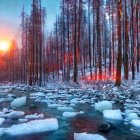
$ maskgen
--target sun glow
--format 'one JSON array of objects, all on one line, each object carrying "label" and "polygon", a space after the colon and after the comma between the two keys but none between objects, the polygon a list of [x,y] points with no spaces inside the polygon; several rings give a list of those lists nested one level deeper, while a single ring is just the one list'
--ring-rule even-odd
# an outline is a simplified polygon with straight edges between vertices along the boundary
[{"label": "sun glow", "polygon": [[1,42],[0,43],[0,51],[1,51],[5,52],[9,50],[10,44],[7,42],[3,42],[5,41]]}]

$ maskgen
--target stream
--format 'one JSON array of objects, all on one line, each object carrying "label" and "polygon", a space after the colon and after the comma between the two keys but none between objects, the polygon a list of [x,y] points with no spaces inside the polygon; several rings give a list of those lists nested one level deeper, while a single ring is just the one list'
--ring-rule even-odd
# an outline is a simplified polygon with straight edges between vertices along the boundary
[{"label": "stream", "polygon": [[[107,140],[140,140],[139,136],[134,135],[130,129],[130,124],[126,124],[122,121],[108,120],[103,117],[102,113],[96,111],[91,103],[78,103],[74,106],[73,107],[75,111],[83,111],[84,113],[71,118],[66,118],[62,117],[63,111],[59,111],[55,108],[49,108],[46,102],[35,102],[35,99],[31,98],[29,98],[29,93],[33,93],[36,91],[24,91],[15,88],[12,92],[12,94],[18,97],[25,96],[26,94],[27,98],[27,101],[26,106],[22,107],[16,110],[24,111],[26,114],[43,113],[44,113],[45,117],[46,118],[53,117],[58,119],[59,127],[58,131],[50,132],[35,134],[20,136],[12,137],[7,135],[3,135],[0,139],[1,140],[53,140],[73,140],[73,134],[77,132],[81,133],[84,132],[100,134],[104,136]],[[72,90],[70,93],[68,90],[68,95],[73,95],[66,97],[68,96],[57,97],[56,99],[52,99],[54,102],[54,100],[58,101],[69,100],[73,99],[75,95],[82,97],[82,93],[87,91],[82,91]],[[99,125],[104,122],[109,122],[113,124],[116,128],[115,130],[112,130],[108,133],[102,133],[98,131]],[[20,123],[15,119],[16,120],[7,119],[1,127],[9,127],[15,124],[16,124]],[[0,98],[6,98],[9,93],[9,92],[5,91],[5,89],[1,88],[0,91]],[[6,101],[0,104],[0,111],[4,108],[9,107],[10,103],[10,101]],[[113,104],[113,108],[123,110],[123,105],[121,105]],[[34,105],[38,108],[34,108],[32,110],[29,106]],[[65,90],[61,89],[62,96],[63,95],[65,95]],[[45,99],[41,96],[41,100]],[[87,93],[91,95],[90,91]],[[56,92],[52,90],[52,92],[54,92],[55,93]]]}]

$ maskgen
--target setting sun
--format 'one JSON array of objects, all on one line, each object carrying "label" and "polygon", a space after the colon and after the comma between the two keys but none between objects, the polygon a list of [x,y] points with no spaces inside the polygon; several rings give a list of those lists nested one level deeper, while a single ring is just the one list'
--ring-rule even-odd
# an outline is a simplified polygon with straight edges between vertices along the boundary
[{"label": "setting sun", "polygon": [[7,42],[0,42],[0,51],[4,51],[4,52],[8,51],[9,47],[9,43]]}]

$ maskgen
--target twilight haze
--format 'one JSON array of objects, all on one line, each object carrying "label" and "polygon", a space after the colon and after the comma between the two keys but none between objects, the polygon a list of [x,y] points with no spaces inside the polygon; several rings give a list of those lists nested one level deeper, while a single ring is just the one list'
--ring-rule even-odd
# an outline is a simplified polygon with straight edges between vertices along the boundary
[{"label": "twilight haze", "polygon": [[[16,39],[19,45],[20,39],[20,32],[21,26],[20,28],[21,22],[21,14],[24,4],[25,10],[28,14],[30,12],[32,0],[0,0],[0,41],[4,40],[8,41],[12,39]],[[56,16],[59,12],[59,6],[60,8],[59,0],[42,0],[42,6],[46,7],[47,14],[46,25],[48,31],[53,28],[53,25],[55,21]]]}]

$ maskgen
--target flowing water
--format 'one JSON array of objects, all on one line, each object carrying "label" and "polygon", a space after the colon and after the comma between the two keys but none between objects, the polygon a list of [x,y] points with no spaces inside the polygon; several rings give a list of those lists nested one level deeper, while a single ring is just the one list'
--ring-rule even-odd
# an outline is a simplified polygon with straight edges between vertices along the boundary
[{"label": "flowing water", "polygon": [[[57,109],[48,108],[46,103],[43,103],[39,102],[35,103],[38,108],[33,110],[29,109],[30,105],[34,104],[34,100],[29,98],[28,97],[27,105],[22,108],[18,109],[23,111],[27,114],[39,113],[43,113],[45,114],[45,118],[54,117],[58,119],[59,125],[59,130],[54,132],[50,132],[35,134],[27,135],[23,136],[13,137],[5,135],[1,137],[0,136],[0,140],[48,140],[73,140],[73,136],[75,132],[79,133],[84,132],[101,134],[102,135],[109,140],[140,140],[140,137],[134,135],[130,130],[130,126],[128,125],[124,125],[124,122],[118,122],[114,121],[110,122],[113,123],[116,127],[116,129],[111,131],[107,134],[101,133],[98,130],[99,125],[103,122],[107,122],[108,121],[103,118],[102,114],[97,111],[94,110],[94,107],[87,103],[82,104],[78,104],[73,108],[77,111],[81,111],[85,112],[84,114],[80,114],[75,117],[71,118],[65,118],[61,116],[63,112],[59,111],[57,111]],[[8,127],[14,124],[18,124],[18,120],[6,120],[6,122],[1,126],[4,127]],[[20,96],[24,95],[28,95],[28,92],[25,92],[16,90],[15,89],[14,94]],[[1,104],[0,109],[1,111],[3,107],[5,107],[9,106],[9,102],[8,102]],[[0,97],[1,98],[7,96],[7,95],[1,88]],[[113,108],[124,108],[121,106],[116,106]]]}]

